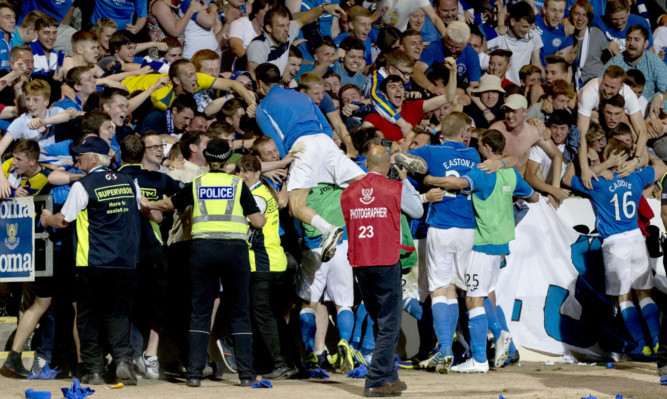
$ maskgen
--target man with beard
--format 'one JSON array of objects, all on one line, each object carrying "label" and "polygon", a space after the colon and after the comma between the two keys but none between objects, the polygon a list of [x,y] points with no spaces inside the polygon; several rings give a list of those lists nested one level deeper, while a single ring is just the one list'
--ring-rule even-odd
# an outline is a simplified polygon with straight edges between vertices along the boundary
[{"label": "man with beard", "polygon": [[637,69],[643,73],[646,81],[642,94],[651,104],[650,111],[654,112],[663,106],[663,99],[660,93],[667,91],[667,65],[657,55],[645,50],[648,46],[648,37],[649,31],[643,25],[633,25],[628,30],[626,41],[626,50],[612,59],[605,65],[605,69],[611,65],[618,65],[626,71],[633,69]]},{"label": "man with beard", "polygon": [[[579,102],[578,109],[577,126],[581,132],[581,137],[585,138],[590,124],[592,111],[598,109],[601,102],[618,94],[622,95],[625,101],[625,112],[629,117],[631,124],[638,136],[633,154],[634,158],[628,160],[624,166],[619,169],[620,175],[625,176],[641,164],[641,159],[647,160],[645,153],[647,134],[643,116],[636,96],[630,87],[624,84],[625,72],[620,66],[612,65],[605,70],[602,78],[592,79],[578,93]],[[588,188],[592,187],[591,179],[598,180],[588,166],[586,139],[580,140],[579,161],[582,168],[581,177],[584,186]]]}]

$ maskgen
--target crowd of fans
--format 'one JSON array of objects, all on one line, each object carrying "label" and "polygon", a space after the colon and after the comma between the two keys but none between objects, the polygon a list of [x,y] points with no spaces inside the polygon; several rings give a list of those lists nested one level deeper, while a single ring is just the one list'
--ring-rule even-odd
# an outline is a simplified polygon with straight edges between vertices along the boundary
[{"label": "crowd of fans", "polygon": [[[255,372],[274,380],[294,375],[299,365],[349,370],[370,363],[374,345],[373,324],[355,292],[343,234],[337,250],[326,247],[329,224],[344,227],[340,205],[342,187],[317,180],[305,196],[288,195],[289,177],[305,170],[290,168],[304,151],[282,129],[303,114],[317,115],[314,121],[360,169],[366,170],[366,157],[374,145],[385,145],[412,172],[409,176],[428,212],[404,225],[404,272],[419,273],[419,294],[404,298],[404,310],[419,320],[419,352],[400,367],[450,369],[443,361],[444,345],[450,350],[459,312],[455,286],[470,290],[470,281],[434,277],[430,262],[448,262],[425,255],[430,238],[450,227],[468,227],[457,206],[448,211],[434,206],[458,195],[439,188],[437,177],[464,175],[447,164],[438,176],[430,159],[439,159],[428,150],[454,141],[470,172],[478,164],[491,171],[512,167],[556,209],[572,192],[561,186],[561,177],[575,167],[585,189],[600,179],[631,175],[635,170],[667,160],[667,60],[667,15],[661,2],[642,0],[481,0],[390,0],[372,1],[186,0],[0,1],[0,152],[3,156],[0,199],[52,193],[56,212],[65,204],[72,184],[84,176],[83,155],[71,150],[90,136],[98,136],[109,146],[108,167],[132,175],[140,169],[154,172],[149,186],[140,185],[142,195],[153,202],[172,195],[210,169],[203,151],[211,139],[225,139],[233,153],[224,170],[241,176],[252,191],[263,185],[267,192],[253,193],[259,209],[268,218],[261,249],[251,246],[252,281],[249,295],[254,339]],[[192,238],[192,207],[143,222],[131,332],[134,370],[145,378],[157,378],[170,367],[158,360],[161,336],[169,336],[185,365],[191,287],[188,283],[187,248]],[[22,315],[3,375],[39,374],[47,364],[72,365],[65,373],[84,376],[92,370],[77,369],[79,331],[71,329],[77,295],[72,284],[76,270],[71,231],[53,233],[56,244],[54,275],[31,284],[0,284],[0,312]],[[655,356],[659,348],[656,306],[647,290],[636,296],[639,308],[626,323],[638,355]],[[223,290],[212,313],[213,340],[221,353],[211,354],[206,373],[237,372]],[[488,354],[497,368],[519,361],[519,354],[509,338],[507,322],[491,291],[483,306],[497,344],[507,347]],[[476,150],[485,131],[499,131],[505,138],[503,155],[482,161]],[[31,371],[15,362],[30,340],[37,354]],[[328,348],[325,341],[330,312],[341,339],[335,348]],[[425,158],[429,172],[417,174],[405,153]],[[632,326],[640,315],[646,320],[648,335]],[[632,297],[619,300],[624,316],[632,305]],[[488,365],[456,370],[483,373]],[[457,335],[466,353],[466,333]],[[304,209],[317,211],[308,223]],[[274,86],[294,92],[277,95]],[[63,355],[61,345],[75,350]],[[448,313],[445,323],[437,314]]]}]

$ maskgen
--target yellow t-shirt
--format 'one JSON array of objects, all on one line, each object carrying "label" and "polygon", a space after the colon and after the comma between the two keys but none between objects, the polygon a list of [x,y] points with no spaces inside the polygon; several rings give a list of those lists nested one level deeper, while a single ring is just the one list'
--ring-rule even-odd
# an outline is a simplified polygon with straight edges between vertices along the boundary
[{"label": "yellow t-shirt", "polygon": [[[152,87],[160,78],[169,75],[163,74],[149,74],[144,75],[129,77],[123,80],[122,84],[126,86],[129,92],[142,91]],[[171,105],[175,98],[173,82],[155,91],[151,95],[151,101],[154,107],[160,110],[167,110]],[[210,89],[217,78],[201,73],[197,73],[197,83],[195,92]]]},{"label": "yellow t-shirt", "polygon": [[[25,178],[16,174],[13,164],[13,158],[11,158],[2,163],[2,173],[9,182],[12,187],[17,187],[28,185],[27,191],[29,196],[35,196],[43,193],[44,188],[48,186],[48,176],[51,171],[42,167],[40,172],[37,173],[28,179]],[[48,193],[49,189],[44,192]]]}]

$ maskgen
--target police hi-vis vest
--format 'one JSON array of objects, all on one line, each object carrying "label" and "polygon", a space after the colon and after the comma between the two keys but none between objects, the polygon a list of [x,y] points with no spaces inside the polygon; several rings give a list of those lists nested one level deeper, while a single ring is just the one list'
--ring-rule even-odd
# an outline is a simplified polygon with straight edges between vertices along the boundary
[{"label": "police hi-vis vest", "polygon": [[192,238],[197,239],[240,239],[248,241],[248,223],[240,203],[241,190],[244,184],[242,178],[225,173],[218,173],[212,172],[195,178],[193,182],[193,192],[194,204],[193,211]]}]

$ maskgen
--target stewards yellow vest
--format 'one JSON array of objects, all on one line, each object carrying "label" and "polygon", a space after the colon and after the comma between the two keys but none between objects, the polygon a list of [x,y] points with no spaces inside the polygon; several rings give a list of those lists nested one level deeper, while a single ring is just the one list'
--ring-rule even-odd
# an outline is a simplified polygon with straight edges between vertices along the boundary
[{"label": "stewards yellow vest", "polygon": [[192,234],[193,239],[238,239],[247,240],[248,224],[240,202],[241,190],[244,184],[241,178],[224,173],[208,173],[193,179],[193,196],[194,200]]},{"label": "stewards yellow vest", "polygon": [[[279,207],[277,202],[269,190],[264,184],[259,183],[255,187],[251,188],[253,196],[261,198],[266,205],[265,217],[267,222],[261,230],[254,233],[254,237],[251,243],[251,249],[249,254],[249,258],[252,272],[281,272],[286,270],[287,260],[283,249],[281,245],[279,230]],[[257,203],[261,200],[256,199]]]}]

